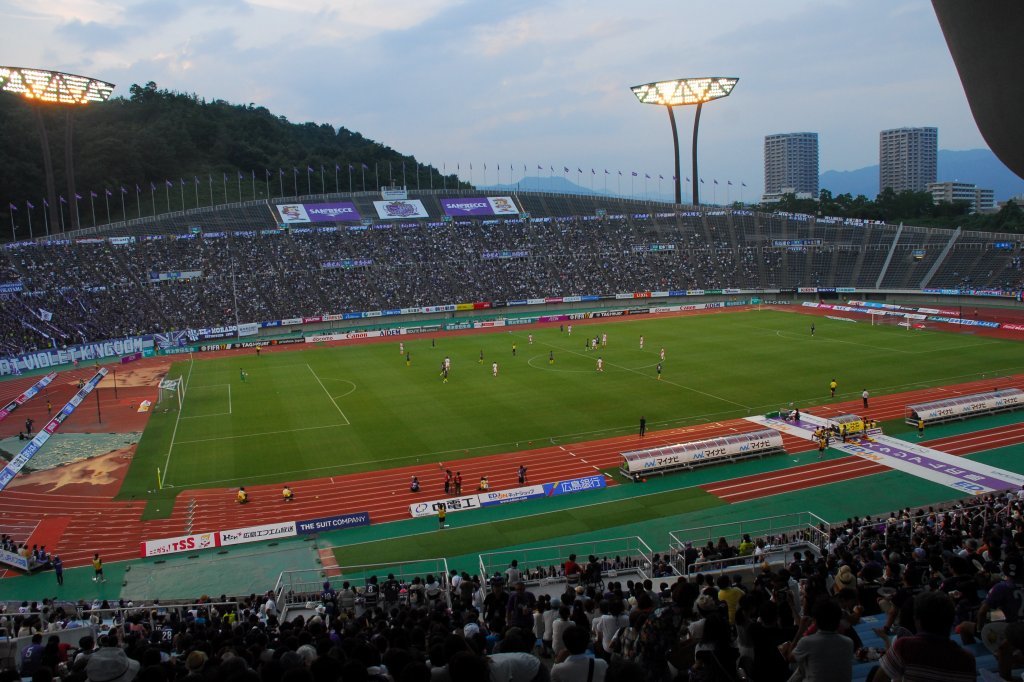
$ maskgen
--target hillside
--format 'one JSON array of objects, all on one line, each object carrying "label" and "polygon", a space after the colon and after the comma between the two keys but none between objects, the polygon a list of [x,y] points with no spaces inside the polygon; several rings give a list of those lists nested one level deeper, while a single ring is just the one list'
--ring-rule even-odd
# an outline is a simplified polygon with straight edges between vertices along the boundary
[{"label": "hillside", "polygon": [[[195,95],[160,90],[152,81],[144,86],[132,85],[129,97],[72,110],[75,180],[82,226],[92,225],[90,198],[94,198],[97,221],[106,222],[106,190],[111,191],[110,210],[112,220],[121,218],[121,187],[126,188],[125,205],[128,217],[137,217],[140,203],[143,215],[160,212],[229,201],[275,196],[335,190],[349,191],[349,165],[353,190],[371,189],[391,178],[401,184],[403,176],[411,188],[417,184],[442,186],[442,177],[435,168],[417,166],[417,160],[348,129],[323,123],[293,123],[263,107],[202,100]],[[0,96],[0,185],[4,192],[0,209],[0,225],[10,225],[9,201],[19,207],[14,216],[22,237],[30,201],[35,207],[34,223],[41,232],[43,200],[46,190],[39,131],[33,106],[15,96]],[[65,169],[65,128],[69,109],[41,108],[53,161],[57,194],[71,200]],[[443,181],[450,187],[459,185],[455,175]]]}]

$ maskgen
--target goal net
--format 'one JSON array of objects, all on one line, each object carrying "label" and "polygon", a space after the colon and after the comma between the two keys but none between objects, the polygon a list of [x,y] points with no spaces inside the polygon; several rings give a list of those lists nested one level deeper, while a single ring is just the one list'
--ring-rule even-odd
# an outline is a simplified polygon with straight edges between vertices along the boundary
[{"label": "goal net", "polygon": [[184,394],[184,383],[181,378],[176,379],[165,379],[160,381],[156,409],[163,412],[180,411],[183,402]]},{"label": "goal net", "polygon": [[882,313],[871,313],[871,322],[872,326],[881,326],[894,327],[909,331],[912,329],[924,328],[924,320],[915,320],[910,318],[897,315],[889,315]]}]

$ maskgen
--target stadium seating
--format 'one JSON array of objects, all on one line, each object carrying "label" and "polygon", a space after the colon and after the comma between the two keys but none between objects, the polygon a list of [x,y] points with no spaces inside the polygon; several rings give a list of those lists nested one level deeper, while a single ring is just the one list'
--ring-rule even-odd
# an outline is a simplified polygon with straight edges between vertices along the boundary
[{"label": "stadium seating", "polygon": [[[1018,287],[1024,284],[1020,248],[996,250],[994,244],[1007,235],[964,233],[954,240],[951,231],[826,218],[717,209],[675,212],[665,205],[625,200],[537,193],[516,195],[531,220],[420,220],[358,229],[278,231],[274,209],[262,201],[171,214],[87,232],[86,239],[37,241],[0,250],[0,282],[22,282],[22,292],[0,294],[6,302],[0,315],[0,354],[142,333],[314,315],[473,301],[499,301],[542,297],[681,289],[841,287],[905,289],[958,286],[967,280],[975,287]],[[375,193],[347,195],[364,215],[372,215]],[[326,268],[322,264],[344,258],[373,259],[368,267]],[[412,193],[437,214],[442,192]],[[486,251],[524,251],[526,257],[483,259]],[[152,273],[200,273],[169,279],[151,278]],[[43,320],[40,310],[54,313],[52,320]],[[446,196],[479,194],[466,189]],[[674,250],[651,249],[668,243]],[[338,198],[332,194],[307,201]]]}]

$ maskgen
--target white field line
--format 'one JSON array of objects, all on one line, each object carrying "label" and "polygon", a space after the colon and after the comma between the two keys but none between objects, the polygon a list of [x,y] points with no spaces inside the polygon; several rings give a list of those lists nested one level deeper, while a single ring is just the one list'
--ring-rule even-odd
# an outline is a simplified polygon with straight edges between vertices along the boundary
[{"label": "white field line", "polygon": [[319,385],[345,421],[345,425],[351,425],[350,421],[332,396],[318,376],[309,364],[307,362],[306,366],[313,375]]},{"label": "white field line", "polygon": [[[181,418],[181,414],[183,410],[183,404],[179,404],[179,408],[167,454],[165,461],[165,465],[160,480],[161,486],[165,480],[173,448],[175,443],[176,434]],[[190,353],[190,366],[182,393],[183,400],[186,396],[189,382],[194,364],[194,359]]]},{"label": "white field line", "polygon": [[192,388],[193,391],[214,388],[227,387],[228,405],[228,411],[208,414],[192,415],[181,417],[183,419],[205,418],[232,415],[231,394],[231,384],[211,384],[213,385],[197,386]]}]

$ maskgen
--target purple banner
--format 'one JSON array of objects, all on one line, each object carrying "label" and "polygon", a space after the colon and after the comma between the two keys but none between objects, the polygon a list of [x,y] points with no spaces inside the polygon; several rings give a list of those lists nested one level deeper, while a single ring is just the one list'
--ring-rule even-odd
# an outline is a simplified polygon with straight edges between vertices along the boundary
[{"label": "purple banner", "polygon": [[440,202],[445,214],[452,217],[467,216],[518,215],[518,209],[511,197],[470,197],[468,198],[441,198]]},{"label": "purple banner", "polygon": [[361,216],[352,202],[331,202],[327,203],[307,204],[282,204],[277,206],[282,222],[286,224],[318,222],[328,222],[357,221],[361,220]]},{"label": "purple banner", "polygon": [[120,360],[121,364],[127,364],[142,359],[143,355],[140,351],[126,356],[122,356]]}]

